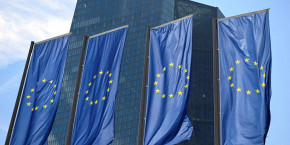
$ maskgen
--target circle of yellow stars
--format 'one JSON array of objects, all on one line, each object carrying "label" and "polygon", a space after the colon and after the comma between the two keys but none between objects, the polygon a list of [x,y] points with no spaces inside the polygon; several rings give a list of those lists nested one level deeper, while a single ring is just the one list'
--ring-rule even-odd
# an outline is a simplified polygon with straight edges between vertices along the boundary
[{"label": "circle of yellow stars", "polygon": [[[161,93],[161,92],[162,91],[157,88],[155,90],[156,95],[157,94],[161,94],[161,98],[163,99],[167,97],[172,98],[176,97],[173,95],[175,95],[174,93],[170,93],[166,94],[165,93]],[[188,80],[191,78],[190,77],[188,74],[188,69],[187,69],[183,67],[181,66],[183,65],[179,65],[177,66],[178,68],[181,72],[181,73],[185,73],[186,75],[186,80]],[[160,78],[162,74],[163,73],[157,73],[156,76],[157,80],[155,81],[154,81],[153,85],[157,87],[158,85],[159,81],[158,83],[158,78]],[[172,61],[169,65],[169,69],[174,67],[175,65]],[[178,96],[182,96],[183,94],[183,90],[180,90],[177,95]],[[186,84],[190,82],[188,81],[186,81],[188,82],[184,85],[184,89],[187,89],[189,86],[189,84]],[[166,72],[167,71],[167,67],[163,67],[163,72]]]},{"label": "circle of yellow stars", "polygon": [[[232,81],[233,77],[231,74],[232,71],[233,73],[235,69],[234,67],[230,67],[229,70],[230,75],[227,78],[227,79],[230,83],[230,88],[235,88],[236,92],[239,93],[243,92],[243,91],[248,95],[252,95],[254,93],[258,94],[262,91],[258,89],[260,88],[252,89],[247,89],[243,90],[241,87],[237,86],[235,86],[236,84]],[[261,65],[259,66],[257,61],[250,62],[250,59],[249,58],[245,58],[243,61],[243,62],[248,64],[251,65],[251,64],[255,66],[256,67],[261,71],[265,70],[263,69],[265,68]],[[239,59],[235,60],[236,67],[240,64],[242,60],[237,60]],[[264,79],[261,84],[260,84],[263,89],[266,85],[264,81]],[[264,72],[262,76],[262,78],[266,79],[266,73]]]},{"label": "circle of yellow stars", "polygon": [[[35,88],[31,88],[27,94],[25,98],[27,102],[26,105],[27,107],[31,108],[31,111],[38,111],[40,108],[45,109],[47,108],[49,104],[54,103],[55,100],[53,98],[49,100],[49,102],[39,106],[35,105],[32,104],[34,103],[30,103],[34,101],[31,101],[32,97],[31,95],[35,94],[35,90],[36,92]],[[49,83],[49,85],[52,85],[53,89],[53,95],[54,97],[57,93],[56,91],[56,87],[57,85],[52,83],[54,83],[54,80],[48,80],[45,78],[44,78],[40,81],[42,84],[43,86],[45,83]],[[39,83],[38,81],[36,84],[36,88],[39,84]]]},{"label": "circle of yellow stars", "polygon": [[[108,77],[109,78],[108,81],[109,79],[108,83],[109,85],[113,83],[113,80],[111,79],[112,73],[111,73],[108,71],[104,72],[101,70],[102,71],[98,71],[97,74],[96,74],[92,77],[92,81],[88,83],[86,92],[85,93],[85,101],[89,103],[90,106],[98,104],[99,101],[97,99],[95,100],[94,101],[92,97],[89,97],[90,88],[92,88],[92,85],[95,85],[93,84],[94,80],[98,77],[96,76],[107,75],[104,77]],[[100,100],[104,101],[108,98],[105,96],[104,96],[100,98],[102,99]],[[110,88],[108,87],[106,90],[107,94],[108,93],[110,92]]]}]

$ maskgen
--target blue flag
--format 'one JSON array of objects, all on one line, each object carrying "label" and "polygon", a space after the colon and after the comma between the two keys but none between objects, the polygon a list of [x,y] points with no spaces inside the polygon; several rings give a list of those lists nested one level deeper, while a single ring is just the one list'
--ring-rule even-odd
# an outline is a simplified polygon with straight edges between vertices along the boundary
[{"label": "blue flag", "polygon": [[147,101],[146,125],[145,130],[144,145],[161,145],[166,144],[170,145],[179,143],[185,140],[189,140],[191,136],[193,128],[186,111],[188,102],[190,78],[192,48],[192,27],[193,25],[191,17],[151,30],[150,37],[150,44],[149,75]]},{"label": "blue flag", "polygon": [[70,37],[70,35],[66,35],[58,38],[37,44],[34,47],[32,55],[30,62],[28,71],[22,94],[20,105],[15,123],[11,140],[10,145],[43,145],[46,141],[51,129],[57,109],[59,102],[62,80],[64,72],[64,68]]},{"label": "blue flag", "polygon": [[72,145],[83,145],[100,144],[104,145],[108,144],[112,142],[114,138],[114,110],[115,98],[117,91],[121,60],[127,31],[128,27],[126,26],[112,32],[107,33],[91,38],[89,38],[85,62],[83,72],[80,93],[77,107],[72,139],[71,142]]},{"label": "blue flag", "polygon": [[239,17],[218,22],[219,40],[220,77],[221,122],[221,127],[222,145],[264,145],[270,122],[270,109],[271,87],[271,53],[269,25],[269,12],[265,12]]}]

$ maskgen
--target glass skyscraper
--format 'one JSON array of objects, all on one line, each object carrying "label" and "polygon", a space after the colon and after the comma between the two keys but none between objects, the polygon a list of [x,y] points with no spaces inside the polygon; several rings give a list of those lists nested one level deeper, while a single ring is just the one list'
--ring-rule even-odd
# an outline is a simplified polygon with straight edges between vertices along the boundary
[{"label": "glass skyscraper", "polygon": [[205,5],[187,0],[78,0],[76,6],[70,30],[72,34],[66,64],[61,93],[60,102],[55,119],[52,130],[48,139],[48,145],[63,145],[65,144],[70,117],[79,62],[84,35],[90,36],[125,25],[129,25],[121,66],[121,69],[115,105],[115,138],[112,145],[137,145],[137,140],[141,93],[144,59],[146,35],[146,26],[154,27],[188,15],[193,14],[193,47],[191,83],[191,87],[188,108],[188,113],[194,128],[193,134],[190,141],[187,141],[181,144],[212,145],[214,140],[213,131],[214,121],[213,99],[212,54],[212,18],[215,17],[219,18],[224,17],[218,8]]}]

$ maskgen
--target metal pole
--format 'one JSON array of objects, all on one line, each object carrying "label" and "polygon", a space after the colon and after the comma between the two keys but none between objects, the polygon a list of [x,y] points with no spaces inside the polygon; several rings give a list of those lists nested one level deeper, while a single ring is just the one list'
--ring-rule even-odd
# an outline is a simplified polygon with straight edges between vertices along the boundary
[{"label": "metal pole", "polygon": [[220,139],[220,104],[219,85],[219,68],[218,43],[218,39],[217,22],[217,18],[213,18],[212,24],[213,36],[213,85],[214,103],[214,139],[215,145],[219,145],[221,144]]},{"label": "metal pole", "polygon": [[144,63],[142,85],[141,99],[140,106],[140,112],[139,123],[138,138],[137,145],[143,145],[144,141],[145,122],[145,115],[146,93],[147,89],[148,73],[149,55],[149,49],[150,35],[150,31],[151,29],[148,25],[147,29],[146,44],[145,48]]},{"label": "metal pole", "polygon": [[21,97],[23,89],[23,87],[27,73],[28,69],[28,67],[30,60],[31,56],[34,46],[34,41],[31,41],[31,43],[29,51],[26,62],[22,77],[18,93],[16,100],[15,105],[11,119],[8,132],[7,135],[5,143],[5,145],[9,145],[12,133],[12,130],[14,126],[16,116],[19,105],[19,104]]},{"label": "metal pole", "polygon": [[79,93],[81,79],[84,63],[84,59],[85,55],[84,57],[86,50],[86,45],[88,38],[87,36],[84,36],[83,44],[82,49],[80,61],[79,66],[77,78],[75,90],[73,102],[70,118],[69,128],[68,129],[66,141],[66,145],[70,145],[71,143],[72,134],[74,122],[77,104]]}]

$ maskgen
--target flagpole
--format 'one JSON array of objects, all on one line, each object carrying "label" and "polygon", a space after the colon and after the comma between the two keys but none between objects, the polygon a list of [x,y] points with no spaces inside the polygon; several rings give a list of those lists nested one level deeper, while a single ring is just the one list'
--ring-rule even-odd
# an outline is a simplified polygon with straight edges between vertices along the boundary
[{"label": "flagpole", "polygon": [[218,41],[217,18],[213,18],[212,22],[213,38],[213,84],[214,102],[214,143],[215,145],[219,145],[221,144],[220,139],[221,138],[220,131],[220,103],[219,84],[219,66],[218,45]]},{"label": "flagpole", "polygon": [[84,65],[84,60],[86,49],[86,45],[88,38],[88,36],[84,36],[84,38],[82,48],[81,56],[79,66],[78,73],[77,77],[75,90],[73,102],[70,118],[69,128],[68,129],[66,141],[66,145],[70,145],[71,143],[72,134],[74,122],[77,104],[79,94],[81,78]]},{"label": "flagpole", "polygon": [[19,102],[20,102],[23,89],[23,87],[27,73],[29,64],[30,62],[31,55],[34,47],[34,41],[31,41],[29,52],[27,57],[25,66],[22,77],[18,93],[16,100],[15,105],[11,119],[8,132],[7,135],[5,143],[5,145],[9,145],[12,134],[12,132],[14,125],[17,112],[19,106]]},{"label": "flagpole", "polygon": [[262,10],[246,13],[242,14],[229,17],[221,18],[222,19],[217,19],[217,21],[222,21],[236,18],[245,16],[250,15],[261,13],[266,12],[270,10],[270,8]]},{"label": "flagpole", "polygon": [[145,106],[146,102],[146,92],[148,87],[147,82],[148,84],[148,74],[149,56],[149,49],[150,35],[150,31],[151,29],[148,25],[147,27],[146,44],[145,48],[144,63],[143,71],[142,88],[141,96],[140,107],[140,112],[139,123],[138,138],[137,145],[143,145],[144,141],[145,123],[146,118],[145,117],[145,110],[146,110]]}]

